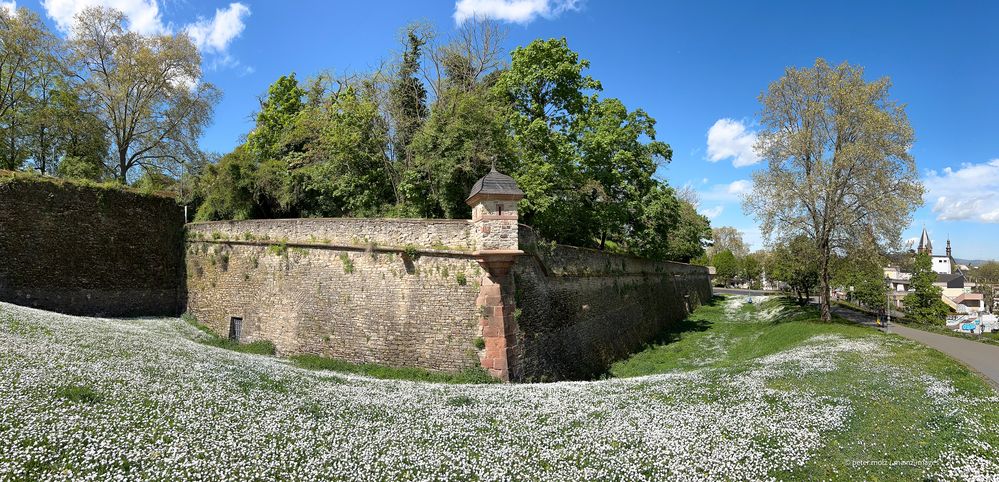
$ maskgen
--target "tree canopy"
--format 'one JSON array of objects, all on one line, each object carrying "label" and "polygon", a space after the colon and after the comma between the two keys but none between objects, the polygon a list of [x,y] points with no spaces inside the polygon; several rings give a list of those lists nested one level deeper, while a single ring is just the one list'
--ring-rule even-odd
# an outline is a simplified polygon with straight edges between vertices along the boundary
[{"label": "tree canopy", "polygon": [[600,98],[601,84],[586,74],[589,63],[569,48],[565,39],[538,40],[514,50],[507,65],[498,59],[495,28],[480,23],[441,44],[425,26],[409,26],[404,32],[401,53],[395,64],[370,75],[334,77],[325,73],[302,84],[292,75],[279,77],[261,101],[256,123],[245,144],[207,168],[201,179],[198,219],[306,216],[399,216],[468,218],[471,210],[464,202],[471,185],[494,165],[514,177],[526,194],[520,208],[522,220],[535,228],[542,237],[562,243],[635,253],[652,258],[686,261],[703,253],[702,241],[710,235],[708,220],[664,181],[655,177],[657,168],[672,158],[670,146],[656,139],[655,120],[641,109],[628,109],[618,98]]},{"label": "tree canopy", "polygon": [[804,236],[813,243],[818,262],[822,320],[831,320],[830,301],[831,262],[836,254],[847,254],[863,244],[878,247],[883,252],[900,245],[901,232],[911,222],[911,214],[922,202],[923,187],[919,182],[914,160],[909,152],[914,136],[903,106],[889,97],[889,78],[865,81],[863,69],[845,63],[834,68],[819,58],[811,68],[788,68],[783,77],[772,83],[760,98],[763,108],[756,149],[767,162],[767,169],[754,173],[754,190],[745,200],[745,209],[760,219],[763,235],[780,241]]}]

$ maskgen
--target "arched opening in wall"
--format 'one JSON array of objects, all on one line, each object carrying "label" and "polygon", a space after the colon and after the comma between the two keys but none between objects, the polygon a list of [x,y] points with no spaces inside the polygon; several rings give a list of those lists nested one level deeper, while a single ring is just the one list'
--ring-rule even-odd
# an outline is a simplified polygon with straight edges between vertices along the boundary
[{"label": "arched opening in wall", "polygon": [[229,332],[228,338],[232,341],[239,342],[241,338],[242,322],[243,321],[241,317],[230,317]]},{"label": "arched opening in wall", "polygon": [[497,215],[500,215],[500,217],[503,213],[503,206],[502,204],[498,204],[497,207]]}]

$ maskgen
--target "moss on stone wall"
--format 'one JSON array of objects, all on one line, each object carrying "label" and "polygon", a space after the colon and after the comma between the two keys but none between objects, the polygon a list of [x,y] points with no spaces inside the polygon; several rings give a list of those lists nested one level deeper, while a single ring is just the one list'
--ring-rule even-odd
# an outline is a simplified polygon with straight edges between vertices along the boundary
[{"label": "moss on stone wall", "polygon": [[0,300],[74,314],[96,314],[120,316],[177,314],[180,310],[184,283],[183,244],[183,210],[169,197],[142,193],[116,186],[71,182],[29,175],[0,172],[0,251],[5,256],[0,266]]}]

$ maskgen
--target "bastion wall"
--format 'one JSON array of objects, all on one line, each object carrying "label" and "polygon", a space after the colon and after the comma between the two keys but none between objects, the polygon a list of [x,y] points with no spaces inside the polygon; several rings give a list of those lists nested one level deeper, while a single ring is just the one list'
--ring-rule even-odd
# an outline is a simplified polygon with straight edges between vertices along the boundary
[{"label": "bastion wall", "polygon": [[83,185],[9,172],[0,172],[0,300],[27,306],[79,315],[127,316],[180,314],[183,303],[184,267],[183,209],[170,197],[144,194],[116,187]]},{"label": "bastion wall", "polygon": [[590,378],[604,373],[610,364],[648,343],[712,295],[706,268],[678,263],[661,262],[544,242],[528,227],[517,223],[517,193],[492,194],[489,182],[472,199],[472,220],[338,219],[249,220],[184,224],[183,209],[168,197],[0,172],[0,300],[73,314],[116,316],[173,315],[186,311],[220,335],[244,342],[271,340],[281,355],[312,354],[350,361],[451,372],[481,367],[503,381],[541,381]]},{"label": "bastion wall", "polygon": [[[479,263],[481,240],[472,221],[460,220],[301,219],[201,223],[188,225],[187,272],[187,310],[222,336],[227,336],[232,317],[241,319],[240,341],[271,340],[284,355],[307,353],[358,362],[370,362],[451,372],[488,364],[490,320],[504,323],[497,334],[510,340],[500,356],[506,356],[510,381],[542,381],[589,378],[605,372],[609,364],[651,341],[671,324],[680,320],[711,295],[706,268],[679,263],[663,262],[541,242],[530,228],[521,224],[513,240],[522,251],[505,277],[494,277]],[[485,289],[502,285],[496,307],[506,306],[505,314],[486,307]]]}]

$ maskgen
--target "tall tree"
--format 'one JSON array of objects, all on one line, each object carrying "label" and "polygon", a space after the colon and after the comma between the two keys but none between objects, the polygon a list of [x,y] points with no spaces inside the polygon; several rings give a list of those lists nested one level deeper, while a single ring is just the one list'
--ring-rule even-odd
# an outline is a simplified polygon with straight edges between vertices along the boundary
[{"label": "tall tree", "polygon": [[776,245],[768,258],[765,268],[769,279],[783,282],[791,291],[795,292],[800,303],[807,302],[813,290],[819,282],[819,266],[817,252],[813,242],[804,235],[800,235],[792,239]]},{"label": "tall tree", "polygon": [[914,161],[909,151],[913,141],[913,132],[902,105],[889,98],[889,78],[866,82],[861,68],[845,64],[833,68],[820,58],[812,68],[788,68],[783,77],[770,85],[760,98],[763,108],[756,149],[768,163],[768,169],[754,173],[754,190],[745,200],[745,208],[761,220],[763,234],[768,238],[787,239],[803,234],[814,243],[819,261],[821,312],[822,320],[831,320],[830,296],[831,262],[835,253],[849,252],[859,240],[869,240],[884,247],[899,246],[901,232],[910,222],[911,213],[921,202],[923,188],[919,182]]},{"label": "tall tree", "polygon": [[193,42],[186,34],[146,36],[127,31],[124,26],[125,16],[119,11],[91,6],[77,15],[70,43],[76,74],[88,102],[95,107],[95,115],[102,123],[112,141],[113,156],[108,167],[119,182],[126,183],[133,168],[137,166],[168,170],[181,166],[184,161],[199,156],[197,141],[203,129],[210,120],[213,108],[219,97],[219,91],[211,84],[201,80],[200,56]]},{"label": "tall tree", "polygon": [[732,252],[728,250],[723,250],[714,254],[711,261],[716,270],[716,278],[724,286],[729,286],[739,273],[739,268],[738,261]]},{"label": "tall tree", "polygon": [[266,97],[260,100],[260,109],[256,117],[256,126],[247,137],[247,143],[251,151],[261,160],[274,159],[282,154],[279,150],[279,144],[285,131],[291,128],[299,114],[305,106],[303,98],[307,94],[299,85],[294,73],[287,76],[282,76],[270,86]]},{"label": "tall tree", "polygon": [[903,300],[906,316],[910,319],[921,323],[936,324],[944,324],[949,308],[941,299],[942,289],[934,285],[936,274],[932,269],[932,261],[929,255],[921,253],[916,255],[910,286],[911,291]]},{"label": "tall tree", "polygon": [[733,227],[725,226],[713,228],[711,236],[712,242],[712,246],[708,251],[710,255],[725,250],[729,250],[737,257],[744,257],[749,254],[749,250],[744,241],[742,232]]},{"label": "tall tree", "polygon": [[42,72],[46,70],[51,63],[51,49],[55,40],[36,14],[26,8],[22,8],[11,14],[6,8],[0,8],[0,169],[18,169],[30,155],[30,147],[25,143],[24,132],[30,121],[31,94],[36,87]]},{"label": "tall tree", "polygon": [[996,298],[995,296],[997,288],[999,288],[999,263],[992,261],[988,261],[981,266],[972,270],[970,274],[970,279],[976,283],[976,291],[983,294],[984,302],[984,306],[990,313],[994,310]]},{"label": "tall tree", "polygon": [[587,204],[591,207],[596,224],[593,228],[599,238],[598,248],[603,249],[608,237],[621,241],[630,231],[632,220],[639,216],[643,207],[644,195],[652,190],[658,183],[653,177],[661,162],[671,160],[672,151],[668,144],[656,140],[655,121],[641,109],[629,112],[622,102],[617,99],[610,98],[592,102],[585,115],[572,127],[578,140],[581,172],[586,181],[583,189]]},{"label": "tall tree", "polygon": [[414,137],[428,116],[427,101],[427,91],[418,75],[420,71],[420,62],[426,40],[416,25],[406,29],[406,45],[395,76],[391,83],[389,91],[390,112],[394,126],[393,150],[397,161],[403,161],[403,170],[409,166],[412,158],[409,147]]}]

